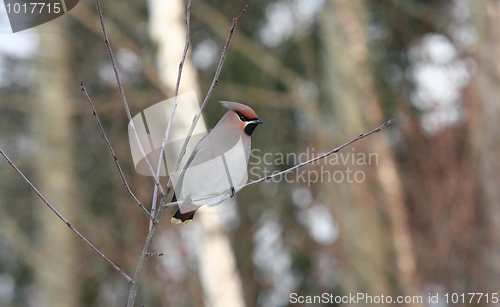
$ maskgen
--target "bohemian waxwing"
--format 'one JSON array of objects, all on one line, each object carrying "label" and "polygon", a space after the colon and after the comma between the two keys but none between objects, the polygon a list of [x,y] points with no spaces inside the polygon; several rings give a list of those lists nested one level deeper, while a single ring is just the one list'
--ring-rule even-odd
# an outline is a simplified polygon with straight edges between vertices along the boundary
[{"label": "bohemian waxwing", "polygon": [[[172,201],[185,200],[170,221],[176,224],[189,224],[192,220],[196,211],[203,205],[212,206],[218,205],[228,198],[233,197],[235,192],[234,188],[247,182],[247,169],[251,148],[251,136],[254,130],[258,125],[263,123],[251,108],[241,103],[224,101],[220,103],[229,110],[219,121],[213,130],[198,142],[186,163],[175,185]],[[196,200],[213,194],[220,194],[215,197],[197,201]]]}]

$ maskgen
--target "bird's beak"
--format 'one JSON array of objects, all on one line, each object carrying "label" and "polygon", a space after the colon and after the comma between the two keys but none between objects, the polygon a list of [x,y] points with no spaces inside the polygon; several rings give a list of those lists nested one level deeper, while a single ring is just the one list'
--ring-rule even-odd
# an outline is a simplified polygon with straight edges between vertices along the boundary
[{"label": "bird's beak", "polygon": [[249,123],[259,124],[263,124],[264,122],[263,121],[259,119],[254,119],[256,120],[249,121]]}]

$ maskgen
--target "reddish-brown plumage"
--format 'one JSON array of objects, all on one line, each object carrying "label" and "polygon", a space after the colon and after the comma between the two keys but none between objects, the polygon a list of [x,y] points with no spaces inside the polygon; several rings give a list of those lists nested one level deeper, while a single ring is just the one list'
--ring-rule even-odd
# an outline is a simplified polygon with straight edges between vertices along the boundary
[{"label": "reddish-brown plumage", "polygon": [[222,101],[221,104],[228,109],[236,112],[240,112],[243,115],[249,119],[254,119],[258,118],[258,117],[254,110],[248,106],[240,103],[227,101]]}]

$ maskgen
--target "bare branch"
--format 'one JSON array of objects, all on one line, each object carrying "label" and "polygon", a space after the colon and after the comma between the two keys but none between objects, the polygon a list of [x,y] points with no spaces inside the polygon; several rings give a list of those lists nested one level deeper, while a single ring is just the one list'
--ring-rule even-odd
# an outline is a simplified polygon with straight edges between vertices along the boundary
[{"label": "bare branch", "polygon": [[[180,84],[182,73],[188,50],[190,45],[189,41],[190,31],[191,2],[191,0],[188,0],[187,6],[186,19],[186,27],[185,44],[184,49],[179,67],[175,89],[174,94],[174,103],[171,114],[162,143],[158,161],[157,171],[156,175],[159,179],[162,163],[162,159],[164,155],[165,147],[169,137],[171,127],[175,114],[178,104],[177,97],[179,93]],[[159,187],[155,186],[153,196],[151,211],[151,216],[154,217],[157,205],[158,197],[158,188]],[[167,196],[171,188],[166,188],[166,196]],[[149,230],[151,230],[153,224],[150,220]]]},{"label": "bare branch", "polygon": [[[191,126],[183,145],[178,158],[174,167],[173,172],[174,173],[178,171],[180,163],[186,152],[186,149],[191,137],[195,127],[203,111],[204,110],[213,91],[217,86],[220,73],[226,57],[233,34],[236,27],[241,18],[248,8],[248,5],[246,5],[237,17],[233,18],[232,25],[225,44],[221,54],[220,60],[215,73],[212,83],[198,112],[194,118]],[[172,179],[171,177],[167,185],[167,190],[171,188],[172,183]]]},{"label": "bare branch", "polygon": [[154,180],[155,184],[162,194],[164,193],[163,188],[159,181],[159,177],[157,177],[151,164],[143,148],[136,130],[125,95],[123,88],[116,65],[116,64],[110,44],[106,29],[104,23],[101,8],[100,1],[96,0],[96,6],[101,25],[105,43],[107,49],[117,82],[122,101],[124,106],[131,130],[135,140],[141,152],[141,156],[144,157],[145,161]]},{"label": "bare branch", "polygon": [[385,127],[393,123],[395,119],[390,119],[378,127],[374,129],[369,132],[362,134],[338,147],[328,152],[294,166],[287,169],[283,171],[267,176],[251,182],[245,184],[237,188],[237,190],[259,183],[284,174],[295,170],[301,167],[327,157],[334,153],[338,152],[342,149],[350,145],[351,144],[379,131]]},{"label": "bare branch", "polygon": [[81,83],[81,88],[89,104],[101,135],[101,136],[105,142],[112,157],[117,170],[122,181],[123,185],[131,197],[137,204],[148,218],[153,219],[155,215],[151,215],[148,210],[144,207],[131,190],[128,184],[124,174],[118,161],[118,158],[115,153],[105,133],[102,125],[100,121],[93,103],[90,97],[87,92],[83,80]]},{"label": "bare branch", "polygon": [[[260,183],[275,177],[280,176],[284,174],[295,170],[301,167],[312,163],[319,160],[327,157],[337,152],[353,143],[379,131],[394,122],[394,119],[391,119],[374,129],[366,133],[362,134],[338,147],[328,152],[296,165],[280,172],[258,179],[235,188],[238,191],[249,186]],[[190,202],[195,202],[212,198],[217,197],[224,194],[231,194],[230,190],[219,193],[209,195],[195,199]],[[181,205],[185,203],[182,199],[181,201],[171,202],[162,204],[162,207],[167,207],[177,205]]]},{"label": "bare branch", "polygon": [[127,305],[127,307],[133,307],[136,299],[139,282],[141,276],[146,263],[147,259],[150,254],[150,252],[154,237],[159,224],[159,220],[160,220],[166,207],[160,206],[159,210],[157,211],[156,218],[153,222],[153,225],[147,236],[136,270],[130,290]]},{"label": "bare branch", "polygon": [[5,153],[1,148],[0,153],[6,160],[11,167],[17,172],[36,194],[49,208],[52,211],[56,214],[58,218],[64,222],[68,228],[69,228],[82,240],[96,252],[100,256],[107,262],[121,275],[129,282],[133,284],[133,280],[120,268],[115,264],[108,258],[88,240],[57,211],[50,203],[38,190],[13,162]]},{"label": "bare branch", "polygon": [[[241,19],[248,7],[247,4],[240,13],[237,18],[234,18],[229,34],[222,52],[220,61],[214,76],[214,78],[210,88],[199,111],[195,117],[185,140],[179,156],[175,165],[173,173],[175,173],[178,169],[181,161],[186,152],[187,145],[191,137],[195,127],[206,105],[211,94],[217,85],[219,76],[227,53],[232,36],[237,24]],[[127,307],[133,307],[135,302],[138,288],[138,283],[147,260],[157,228],[162,215],[167,206],[161,205],[158,209],[147,237],[143,249],[134,277],[132,286],[131,287]],[[172,188],[172,176],[170,178],[166,188],[167,193]],[[162,196],[161,202],[166,201],[167,194],[163,193]],[[180,80],[180,76],[178,76],[178,80]],[[190,13],[189,8],[187,13]]]},{"label": "bare branch", "polygon": [[125,111],[127,115],[128,120],[131,121],[132,119],[129,106],[127,101],[121,81],[119,75],[116,65],[112,50],[110,45],[109,40],[106,29],[104,23],[101,8],[100,1],[96,0],[96,6],[101,26],[104,38],[105,43],[111,62],[117,82],[119,89],[120,95],[124,105]]}]

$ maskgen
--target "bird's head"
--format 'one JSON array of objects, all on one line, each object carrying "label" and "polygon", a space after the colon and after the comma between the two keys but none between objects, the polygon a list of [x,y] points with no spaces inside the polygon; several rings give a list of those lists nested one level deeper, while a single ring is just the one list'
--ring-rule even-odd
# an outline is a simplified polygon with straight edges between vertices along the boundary
[{"label": "bird's head", "polygon": [[235,127],[245,132],[246,135],[251,136],[253,132],[257,126],[263,123],[263,121],[259,119],[257,115],[253,109],[246,105],[236,102],[222,101],[221,104],[225,107],[230,110],[227,115],[226,115],[230,125]]}]

